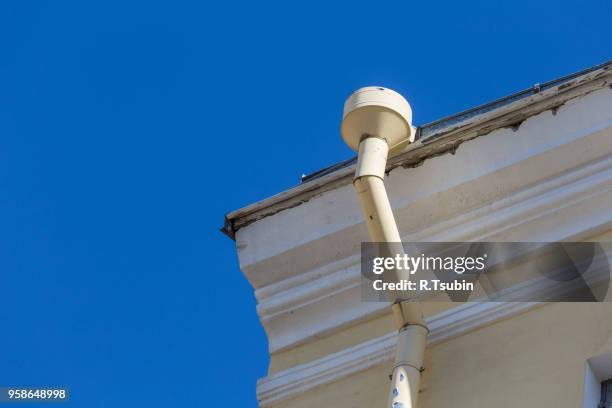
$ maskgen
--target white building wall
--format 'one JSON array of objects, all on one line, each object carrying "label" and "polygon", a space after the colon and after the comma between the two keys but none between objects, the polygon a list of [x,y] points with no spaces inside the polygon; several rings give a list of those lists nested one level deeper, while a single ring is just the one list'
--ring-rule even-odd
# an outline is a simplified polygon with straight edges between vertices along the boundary
[{"label": "white building wall", "polygon": [[[612,92],[605,77],[586,91],[564,101],[561,106],[529,116],[517,127],[500,128],[462,143],[455,152],[427,159],[418,167],[394,168],[385,181],[404,241],[546,241],[602,239],[612,240],[612,104]],[[260,317],[268,335],[271,358],[270,374],[258,382],[258,397],[262,406],[315,406],[320,404],[351,407],[382,406],[386,397],[387,377],[395,341],[387,304],[360,302],[359,273],[360,242],[368,240],[359,205],[350,183],[340,183],[303,203],[265,217],[238,230],[236,240],[241,268],[254,287]],[[421,407],[447,406],[451,397],[461,406],[571,406],[582,403],[585,360],[612,347],[612,309],[609,304],[579,305],[491,304],[428,304],[426,311],[432,331],[428,346]],[[549,395],[555,384],[564,386],[557,395]],[[568,317],[580,320],[568,324]],[[529,103],[517,109],[530,109]],[[564,97],[557,92],[551,98]],[[335,399],[346,396],[342,403]]]}]

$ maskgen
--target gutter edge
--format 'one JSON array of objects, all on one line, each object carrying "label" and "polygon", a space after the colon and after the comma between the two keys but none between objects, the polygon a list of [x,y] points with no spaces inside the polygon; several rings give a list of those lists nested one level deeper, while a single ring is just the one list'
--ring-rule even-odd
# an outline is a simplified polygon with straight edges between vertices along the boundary
[{"label": "gutter edge", "polygon": [[[429,158],[456,149],[459,144],[501,128],[519,125],[529,117],[551,109],[555,109],[572,99],[585,95],[608,84],[604,79],[612,74],[612,61],[545,83],[555,85],[522,98],[503,106],[458,122],[452,123],[452,120],[468,112],[475,111],[527,92],[522,91],[438,120],[426,125],[439,124],[448,119],[451,124],[423,140],[418,139],[403,153],[390,160],[387,167],[387,173],[399,166],[406,167],[414,167]],[[240,228],[289,208],[295,207],[339,186],[344,185],[347,178],[352,178],[355,164],[353,158],[333,165],[326,169],[320,170],[313,174],[322,174],[272,196],[227,213],[224,218],[224,224],[220,231],[235,242],[237,232]],[[598,80],[604,81],[593,86],[589,90],[589,85]],[[519,115],[522,111],[529,111],[530,107],[536,107],[523,116]],[[518,117],[516,124],[512,123],[514,116]],[[417,132],[422,133],[423,126],[417,128]],[[334,170],[325,174],[325,170],[332,168]],[[552,103],[556,98],[561,100]]]}]

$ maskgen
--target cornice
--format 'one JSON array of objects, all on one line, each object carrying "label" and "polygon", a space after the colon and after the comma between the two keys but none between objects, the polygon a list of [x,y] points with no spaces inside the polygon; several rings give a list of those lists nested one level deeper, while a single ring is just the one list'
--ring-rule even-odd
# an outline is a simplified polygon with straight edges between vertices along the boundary
[{"label": "cornice", "polygon": [[[331,383],[377,365],[388,363],[393,359],[397,337],[395,332],[390,332],[382,336],[326,356],[322,358],[281,371],[259,380],[257,386],[257,397],[261,407],[266,407],[279,402],[299,395],[304,392],[324,384]],[[485,303],[467,303],[451,310],[440,313],[427,319],[428,325],[430,329],[429,344],[434,344],[529,310],[540,305],[539,303],[505,303],[487,302]]]},{"label": "cornice", "polygon": [[[561,241],[585,234],[612,220],[612,216],[606,206],[612,198],[612,157],[605,157],[600,160],[561,174],[545,182],[526,188],[486,206],[477,208],[427,229],[403,236],[404,242],[465,241],[486,241],[513,231],[515,235],[526,235],[535,241]],[[256,292],[258,303],[257,310],[262,322],[268,333],[270,352],[278,352],[387,312],[387,305],[376,302],[360,302],[360,262],[358,254],[320,267],[305,274],[264,287]],[[568,210],[573,222],[565,225],[562,231],[551,229],[537,229],[538,223],[544,223],[563,210]],[[318,311],[324,309],[326,304],[335,311],[332,319],[323,318]],[[585,212],[583,204],[589,205],[592,210]]]}]

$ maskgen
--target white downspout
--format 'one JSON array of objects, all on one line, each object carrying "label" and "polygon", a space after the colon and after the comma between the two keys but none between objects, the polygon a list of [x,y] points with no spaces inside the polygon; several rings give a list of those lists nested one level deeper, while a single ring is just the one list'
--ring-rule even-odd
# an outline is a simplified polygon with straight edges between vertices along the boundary
[{"label": "white downspout", "polygon": [[[388,254],[403,254],[401,240],[383,181],[389,151],[397,151],[414,139],[414,130],[411,125],[412,112],[407,102],[397,93],[388,89],[379,87],[366,87],[358,90],[346,100],[341,132],[348,145],[358,151],[358,161],[354,181],[354,185],[361,203],[371,242],[386,243]],[[417,404],[424,353],[428,330],[422,314],[420,303],[396,297],[392,299],[392,309],[398,330],[398,344],[387,408],[416,408]],[[410,275],[396,270],[394,280],[409,279]]]}]

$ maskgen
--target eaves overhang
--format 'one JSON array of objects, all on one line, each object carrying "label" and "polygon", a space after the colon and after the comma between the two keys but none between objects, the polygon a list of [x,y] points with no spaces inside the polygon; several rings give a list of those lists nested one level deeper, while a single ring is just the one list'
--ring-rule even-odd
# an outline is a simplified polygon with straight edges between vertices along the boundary
[{"label": "eaves overhang", "polygon": [[[541,84],[536,84],[531,88],[516,93],[418,127],[415,141],[403,153],[388,160],[387,173],[397,167],[416,167],[431,157],[454,151],[465,141],[487,134],[497,129],[508,127],[518,128],[527,118],[547,110],[554,111],[568,101],[605,87],[612,87],[612,61]],[[352,158],[303,177],[301,184],[268,198],[226,214],[222,232],[233,239],[239,229],[261,219],[275,214],[286,209],[295,207],[325,192],[352,182],[356,158]]]}]

